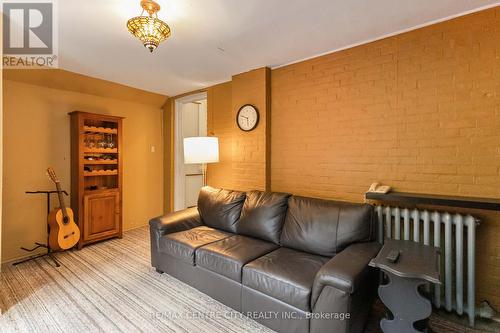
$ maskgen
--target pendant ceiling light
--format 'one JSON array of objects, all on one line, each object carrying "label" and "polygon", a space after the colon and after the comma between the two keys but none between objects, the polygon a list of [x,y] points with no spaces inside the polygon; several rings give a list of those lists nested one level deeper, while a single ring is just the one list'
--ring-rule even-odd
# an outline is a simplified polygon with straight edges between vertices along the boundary
[{"label": "pendant ceiling light", "polygon": [[[164,22],[157,17],[157,13],[160,9],[160,5],[151,0],[142,0],[140,4],[143,9],[141,15],[128,20],[127,25],[128,30],[136,37],[140,39],[144,46],[152,52],[157,48],[159,44],[170,36],[171,32],[170,27]],[[143,15],[145,11],[149,14],[147,15]]]}]

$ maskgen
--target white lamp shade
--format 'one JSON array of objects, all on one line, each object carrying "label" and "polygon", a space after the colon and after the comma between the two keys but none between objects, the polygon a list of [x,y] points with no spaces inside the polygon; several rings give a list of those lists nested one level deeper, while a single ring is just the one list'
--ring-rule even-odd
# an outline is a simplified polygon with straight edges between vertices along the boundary
[{"label": "white lamp shade", "polygon": [[191,137],[187,138],[184,138],[184,164],[194,164],[215,163],[219,162],[219,152],[218,137]]}]

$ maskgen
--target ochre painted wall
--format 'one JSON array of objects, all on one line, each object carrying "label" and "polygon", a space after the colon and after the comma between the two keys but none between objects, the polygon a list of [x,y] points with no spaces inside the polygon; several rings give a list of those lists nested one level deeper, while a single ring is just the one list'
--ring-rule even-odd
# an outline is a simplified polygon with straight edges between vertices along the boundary
[{"label": "ochre painted wall", "polygon": [[207,90],[208,114],[207,112],[208,128],[208,135],[218,137],[219,141],[219,163],[213,164],[209,164],[207,170],[207,183],[214,187],[223,188],[234,188],[232,173],[232,159],[233,153],[232,149],[234,128],[232,105],[232,86],[231,81],[211,87]]},{"label": "ochre painted wall", "polygon": [[[0,176],[0,263],[2,262],[2,224],[3,220],[2,216],[3,216],[2,210],[3,194],[3,177]],[[0,102],[0,169],[3,165],[3,106]],[[3,100],[3,74],[2,65],[0,65],[0,101]],[[0,36],[0,43],[2,40],[2,36]],[[2,269],[0,265],[0,273]]]},{"label": "ochre painted wall", "polygon": [[[137,93],[139,103],[114,97],[122,95],[122,88],[128,93],[130,88],[111,83],[104,83],[111,97],[99,96],[67,90],[59,85],[57,89],[27,83],[25,78],[19,81],[3,80],[4,133],[3,204],[2,260],[6,261],[26,255],[19,247],[30,246],[35,242],[45,242],[46,226],[45,198],[41,196],[27,196],[24,191],[42,189],[50,189],[54,187],[45,174],[47,166],[53,166],[62,182],[62,187],[69,190],[70,186],[70,132],[68,112],[76,110],[127,117],[123,123],[124,166],[123,219],[125,230],[146,225],[150,218],[161,214],[163,210],[163,142],[162,138],[161,107],[163,101],[156,100],[157,95],[139,91]],[[86,82],[83,86],[90,89],[94,86],[103,84],[102,80],[87,78],[79,82]],[[150,145],[156,145],[156,152],[151,154]],[[52,74],[48,72],[44,74],[50,80]],[[15,75],[11,74],[10,78],[17,79]],[[58,198],[53,197],[55,205]],[[45,72],[44,69],[33,72]],[[76,75],[75,80],[82,79]]]},{"label": "ochre painted wall", "polygon": [[[364,193],[374,181],[390,185],[400,191],[500,198],[500,57],[500,10],[495,8],[375,42],[277,69],[272,71],[272,155],[271,162],[272,190],[319,197],[362,202]],[[472,211],[483,220],[477,235],[477,301],[488,299],[500,310],[500,214]]]},{"label": "ochre painted wall", "polygon": [[130,102],[160,106],[164,103],[167,97],[163,95],[142,90],[123,85],[109,81],[94,78],[80,74],[60,69],[28,70],[5,69],[3,72],[3,79],[26,83],[41,86],[48,88],[68,90],[100,97],[112,98]]},{"label": "ochre painted wall", "polygon": [[163,161],[164,169],[163,171],[164,175],[164,192],[163,205],[165,213],[172,211],[174,206],[173,200],[174,182],[174,98],[169,98],[163,106],[163,123],[164,143],[163,147],[164,163]]}]

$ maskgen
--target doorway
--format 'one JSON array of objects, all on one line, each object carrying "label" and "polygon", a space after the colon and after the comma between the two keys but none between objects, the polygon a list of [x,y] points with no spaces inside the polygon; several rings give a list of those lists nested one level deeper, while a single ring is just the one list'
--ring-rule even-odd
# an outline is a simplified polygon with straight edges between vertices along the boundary
[{"label": "doorway", "polygon": [[207,92],[197,94],[186,96],[175,100],[175,126],[174,159],[174,211],[196,206],[199,191],[203,184],[202,164],[184,164],[184,154],[183,139],[187,137],[207,136]]}]

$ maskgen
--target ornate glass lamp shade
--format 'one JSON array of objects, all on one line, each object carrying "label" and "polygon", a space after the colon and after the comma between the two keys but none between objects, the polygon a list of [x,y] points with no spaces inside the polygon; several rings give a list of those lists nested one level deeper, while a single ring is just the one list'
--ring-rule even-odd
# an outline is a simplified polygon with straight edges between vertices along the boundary
[{"label": "ornate glass lamp shade", "polygon": [[[170,36],[171,32],[170,27],[163,21],[157,18],[157,13],[161,7],[158,4],[150,0],[144,0],[140,2],[144,12],[139,16],[130,19],[127,23],[128,30],[136,37],[140,39],[144,46],[152,52],[157,48],[159,44]],[[146,10],[149,15],[142,15]]]}]

